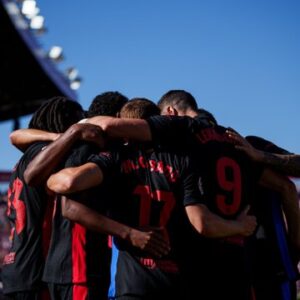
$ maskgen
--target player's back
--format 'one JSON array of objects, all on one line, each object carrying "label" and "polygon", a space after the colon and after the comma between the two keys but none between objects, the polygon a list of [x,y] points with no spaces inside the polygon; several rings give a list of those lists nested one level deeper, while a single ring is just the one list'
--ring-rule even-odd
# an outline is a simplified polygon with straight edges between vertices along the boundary
[{"label": "player's back", "polygon": [[[204,204],[208,207],[211,212],[225,219],[230,220],[235,220],[245,208],[253,203],[255,187],[262,170],[243,154],[234,148],[234,144],[228,139],[225,128],[221,126],[206,126],[199,122],[198,128],[194,133],[196,140],[196,144],[191,150],[197,163],[197,171],[199,175],[198,187],[202,190],[205,200]],[[187,252],[186,258],[187,264],[197,266],[199,274],[197,279],[187,273],[188,281],[188,290],[192,298],[198,296],[205,290],[211,297],[206,299],[218,299],[224,297],[224,299],[247,299],[250,294],[249,262],[247,258],[249,249],[249,239],[245,239],[239,236],[232,236],[224,238],[212,239],[194,236],[196,246],[193,253]]]},{"label": "player's back", "polygon": [[[88,283],[89,286],[96,287],[94,291],[101,294],[108,291],[106,291],[108,283],[110,252],[108,248],[108,240],[107,236],[98,232],[89,230],[80,224],[63,217],[62,210],[61,196],[57,195],[55,201],[55,206],[52,225],[52,233],[49,251],[46,262],[43,278],[44,281],[51,284],[63,284],[67,285],[74,284],[84,284]],[[81,202],[85,205],[99,213],[106,214],[106,202],[108,198],[108,191],[105,186],[97,186],[87,190],[69,195],[70,199]],[[100,151],[97,147],[89,144],[80,143],[74,147],[64,163],[64,167],[71,167],[78,166],[86,162],[89,156]]]},{"label": "player's back", "polygon": [[4,285],[4,292],[7,293],[31,289],[35,289],[40,286],[44,262],[44,255],[47,250],[47,241],[44,235],[49,235],[50,227],[42,226],[50,223],[45,220],[47,204],[49,204],[48,197],[43,187],[32,187],[27,185],[24,180],[24,172],[27,166],[35,156],[46,144],[44,143],[35,143],[27,149],[16,166],[11,177],[8,193],[8,200],[7,215],[12,227],[12,247],[9,253],[4,258],[2,274]]},{"label": "player's back", "polygon": [[117,181],[119,191],[112,213],[113,217],[122,222],[136,228],[166,227],[172,250],[168,255],[160,259],[152,257],[133,248],[118,240],[113,241],[112,278],[110,296],[114,297],[126,294],[146,295],[154,297],[163,296],[173,297],[171,293],[175,294],[178,286],[178,254],[180,241],[184,234],[184,205],[198,197],[198,193],[195,187],[196,183],[191,176],[191,168],[189,156],[167,152],[158,147],[140,146],[125,146],[120,152],[111,154],[107,153],[95,157],[92,161],[100,166],[102,170],[112,170],[115,175],[119,171],[119,177]]},{"label": "player's back", "polygon": [[219,126],[202,128],[197,131],[196,135],[198,146],[194,154],[198,162],[198,172],[199,172],[204,194],[208,200],[207,205],[209,209],[222,217],[226,219],[233,219],[237,217],[246,206],[252,204],[254,193],[254,187],[258,180],[262,170],[256,165],[245,155],[241,152],[237,150],[231,140],[226,136],[226,128]]},{"label": "player's back", "polygon": [[[235,219],[244,208],[252,202],[254,186],[260,175],[261,170],[245,156],[236,150],[233,144],[227,137],[225,128],[221,126],[214,126],[205,119],[199,116],[194,118],[184,117],[156,116],[147,120],[151,130],[152,137],[154,141],[180,151],[185,151],[193,157],[199,178],[198,185],[203,194],[204,203],[212,213],[229,220]],[[244,284],[248,284],[245,262],[247,248],[243,247],[244,239],[237,237],[221,239],[204,238],[190,229],[190,243],[186,250],[184,266],[184,274],[187,279],[187,291],[192,299],[200,296],[204,299],[246,299],[249,294]],[[194,268],[194,272],[198,272],[196,277],[189,272],[190,268]],[[203,296],[203,291],[207,291],[209,298]]]},{"label": "player's back", "polygon": [[123,176],[123,186],[127,186],[130,204],[127,209],[131,210],[131,216],[136,216],[127,220],[131,226],[148,227],[159,227],[166,226],[169,232],[170,237],[172,240],[172,233],[176,239],[174,232],[174,227],[178,227],[178,217],[184,210],[184,206],[189,199],[193,199],[200,195],[195,189],[196,183],[191,164],[191,160],[189,156],[170,152],[160,147],[150,148],[145,149],[137,148],[126,149],[121,155],[121,173]]}]

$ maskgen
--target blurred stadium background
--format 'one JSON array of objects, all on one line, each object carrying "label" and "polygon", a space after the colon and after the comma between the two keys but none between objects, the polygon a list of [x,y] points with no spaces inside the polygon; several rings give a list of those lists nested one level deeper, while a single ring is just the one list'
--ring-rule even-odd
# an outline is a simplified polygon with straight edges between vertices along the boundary
[{"label": "blurred stadium background", "polygon": [[[39,36],[46,32],[44,25],[44,17],[39,14],[39,9],[35,0],[16,1],[6,0],[0,0],[0,34],[1,38],[0,57],[0,122],[9,120],[13,120],[13,126],[12,130],[20,127],[20,118],[26,115],[32,114],[40,105],[44,101],[50,97],[60,95],[65,96],[78,101],[76,90],[80,87],[80,80],[77,70],[71,67],[64,71],[59,69],[59,63],[63,58],[63,52],[61,47],[55,46],[49,49],[44,49],[39,42]],[[0,275],[1,277],[1,266],[3,258],[10,246],[9,234],[10,230],[6,217],[7,189],[10,176],[10,170],[0,170]],[[0,299],[2,299],[1,292],[2,287],[0,278]]]}]

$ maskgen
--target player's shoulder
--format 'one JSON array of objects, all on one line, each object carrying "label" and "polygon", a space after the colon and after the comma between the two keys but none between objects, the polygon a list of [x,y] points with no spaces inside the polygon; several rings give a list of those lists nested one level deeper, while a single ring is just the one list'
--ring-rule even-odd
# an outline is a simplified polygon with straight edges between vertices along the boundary
[{"label": "player's shoulder", "polygon": [[80,142],[75,145],[72,149],[65,163],[65,167],[77,166],[85,163],[91,155],[96,154],[100,151],[99,150],[98,147],[90,143],[84,143]]},{"label": "player's shoulder", "polygon": [[39,152],[43,150],[49,143],[50,142],[35,142],[28,147],[22,156],[14,167],[10,178],[10,185],[12,185],[15,181],[16,180],[20,180],[24,183],[24,173],[26,169],[29,164]]},{"label": "player's shoulder", "polygon": [[36,142],[32,144],[31,144],[26,150],[14,168],[14,170],[21,169],[25,169],[27,166],[37,154],[45,148],[49,143],[50,142]]},{"label": "player's shoulder", "polygon": [[90,162],[94,163],[101,167],[101,169],[103,168],[110,169],[113,167],[114,167],[120,162],[122,155],[120,152],[121,151],[119,147],[119,150],[99,150],[95,153],[94,153],[89,156],[87,161]]},{"label": "player's shoulder", "polygon": [[227,145],[233,146],[233,142],[228,136],[226,133],[227,129],[226,127],[219,125],[210,125],[208,126],[202,126],[198,131],[196,135],[199,144],[204,145],[215,145],[216,143],[220,145]]},{"label": "player's shoulder", "polygon": [[258,136],[254,136],[248,135],[250,136],[246,136],[246,140],[250,143],[251,143],[251,145],[260,150],[264,150],[270,144],[272,144],[273,143],[269,141]]},{"label": "player's shoulder", "polygon": [[269,152],[271,152],[279,154],[292,154],[288,151],[278,146],[272,142],[261,137],[257,136],[252,136],[248,135],[250,136],[246,136],[247,141],[253,146],[258,149],[261,150]]},{"label": "player's shoulder", "polygon": [[83,153],[83,154],[87,152],[97,152],[99,148],[94,144],[92,143],[82,142],[77,142],[73,148],[73,153]]},{"label": "player's shoulder", "polygon": [[40,141],[32,144],[28,147],[24,153],[24,158],[35,155],[40,151],[46,147],[50,144],[50,142],[46,142]]},{"label": "player's shoulder", "polygon": [[189,127],[195,125],[197,125],[197,120],[188,116],[184,116],[164,115],[159,115],[157,116],[153,116],[147,119],[147,122],[151,125],[159,125],[162,127],[175,127],[173,128],[182,127]]}]

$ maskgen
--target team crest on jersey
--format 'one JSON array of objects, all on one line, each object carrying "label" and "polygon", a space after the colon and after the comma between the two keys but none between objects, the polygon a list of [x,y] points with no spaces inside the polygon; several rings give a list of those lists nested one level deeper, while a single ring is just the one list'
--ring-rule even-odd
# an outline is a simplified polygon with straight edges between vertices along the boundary
[{"label": "team crest on jersey", "polygon": [[6,265],[14,263],[15,259],[16,252],[15,254],[15,252],[11,252],[9,253],[5,256],[3,261],[3,265]]}]

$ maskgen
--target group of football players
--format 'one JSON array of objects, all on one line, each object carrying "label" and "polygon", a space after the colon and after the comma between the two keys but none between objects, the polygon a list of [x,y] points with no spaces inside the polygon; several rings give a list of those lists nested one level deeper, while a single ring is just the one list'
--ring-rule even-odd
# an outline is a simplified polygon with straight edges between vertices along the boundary
[{"label": "group of football players", "polygon": [[94,99],[86,113],[78,103],[63,97],[50,98],[34,114],[27,129],[20,129],[11,134],[11,142],[24,153],[14,169],[9,188],[7,214],[11,224],[12,247],[4,259],[2,274],[4,292],[9,299],[98,300],[110,299],[129,300],[191,299],[269,300],[296,299],[297,264],[300,256],[300,214],[296,186],[287,176],[300,176],[300,156],[289,152],[260,137],[252,136],[245,138],[233,129],[221,126],[210,112],[199,108],[194,97],[185,90],[170,90],[156,104],[145,98],[128,99],[118,92],[105,92]]}]

